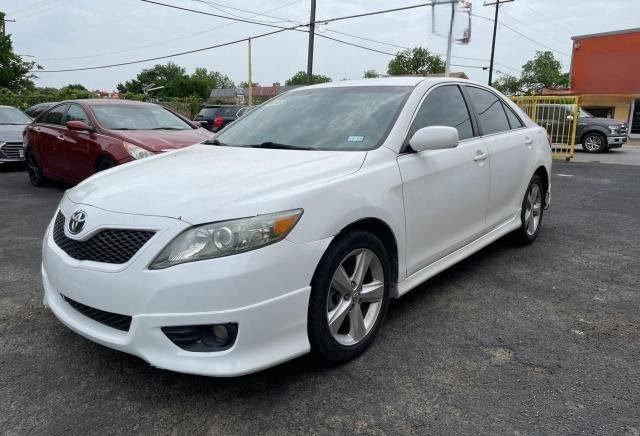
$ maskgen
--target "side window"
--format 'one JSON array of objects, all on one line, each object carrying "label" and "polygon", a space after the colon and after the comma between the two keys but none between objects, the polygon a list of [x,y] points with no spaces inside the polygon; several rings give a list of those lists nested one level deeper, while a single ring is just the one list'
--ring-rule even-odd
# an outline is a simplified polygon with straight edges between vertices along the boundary
[{"label": "side window", "polygon": [[91,125],[90,119],[82,107],[78,105],[74,104],[69,107],[67,114],[66,121],[82,121],[89,125]]},{"label": "side window", "polygon": [[520,119],[516,115],[514,112],[507,104],[503,103],[505,111],[507,115],[511,129],[515,129],[519,128],[524,127],[524,125]]},{"label": "side window", "polygon": [[42,118],[41,122],[45,124],[62,125],[65,117],[65,114],[69,106],[66,104],[55,107],[45,114]]},{"label": "side window", "polygon": [[427,96],[418,111],[412,126],[410,133],[411,135],[420,129],[429,126],[448,126],[456,128],[458,131],[460,140],[467,139],[473,137],[473,130],[469,113],[467,107],[460,90],[457,85],[448,85],[438,87],[431,91]]},{"label": "side window", "polygon": [[504,132],[511,129],[501,102],[499,98],[491,92],[475,87],[467,86],[467,91],[472,104],[477,114],[483,135]]}]

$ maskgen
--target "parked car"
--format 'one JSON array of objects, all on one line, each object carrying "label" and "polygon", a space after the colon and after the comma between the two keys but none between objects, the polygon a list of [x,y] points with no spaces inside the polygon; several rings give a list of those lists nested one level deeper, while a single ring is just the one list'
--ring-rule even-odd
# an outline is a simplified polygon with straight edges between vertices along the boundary
[{"label": "parked car", "polygon": [[72,100],[63,102],[49,109],[26,128],[24,140],[28,175],[33,186],[41,186],[48,178],[71,183],[76,183],[95,173],[117,165],[197,143],[211,136],[210,132],[156,104],[119,100],[96,99],[92,100]]},{"label": "parked car", "polygon": [[46,103],[42,103],[36,104],[32,106],[25,110],[25,113],[34,119],[43,112],[55,105],[59,103],[57,102],[44,102]]},{"label": "parked car", "polygon": [[0,164],[5,163],[19,163],[24,162],[24,153],[22,137],[22,133],[24,129],[32,120],[20,110],[12,106],[0,105]]},{"label": "parked car", "polygon": [[[627,123],[612,119],[595,117],[580,108],[574,143],[581,144],[585,152],[596,153],[603,152],[613,148],[621,148],[628,140],[628,127]],[[537,106],[536,115],[536,122],[546,128],[554,143],[569,143],[573,122],[574,109],[572,105],[564,104],[542,104]]]},{"label": "parked car", "polygon": [[239,118],[238,112],[247,106],[237,105],[222,105],[204,104],[194,119],[195,122],[201,123],[204,127],[213,132],[217,132],[227,125]]},{"label": "parked car", "polygon": [[546,133],[502,94],[476,82],[443,78],[397,77],[325,84],[295,89],[275,98],[241,118],[207,142],[98,174],[66,192],[51,221],[44,238],[42,270],[46,304],[66,326],[95,342],[139,356],[158,368],[214,376],[236,376],[269,367],[313,350],[331,362],[346,362],[360,355],[374,340],[385,316],[390,298],[400,297],[438,273],[508,233],[522,243],[532,243],[538,235],[550,196],[551,149]]}]

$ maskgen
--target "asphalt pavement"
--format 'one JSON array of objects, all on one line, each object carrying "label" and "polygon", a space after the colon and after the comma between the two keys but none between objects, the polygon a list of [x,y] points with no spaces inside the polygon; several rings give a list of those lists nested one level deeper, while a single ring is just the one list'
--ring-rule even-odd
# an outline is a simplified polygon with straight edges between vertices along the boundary
[{"label": "asphalt pavement", "polygon": [[503,239],[429,281],[391,305],[385,325],[373,347],[356,361],[342,366],[329,366],[308,355],[266,371],[240,378],[220,379],[184,375],[156,369],[139,359],[92,343],[65,328],[41,303],[40,250],[42,236],[65,187],[32,188],[21,170],[0,166],[0,221],[3,231],[0,241],[0,433],[7,434],[302,434],[597,434],[640,435],[640,168],[636,166],[577,162],[554,163],[552,208],[545,214],[540,238],[531,246],[518,247]]}]

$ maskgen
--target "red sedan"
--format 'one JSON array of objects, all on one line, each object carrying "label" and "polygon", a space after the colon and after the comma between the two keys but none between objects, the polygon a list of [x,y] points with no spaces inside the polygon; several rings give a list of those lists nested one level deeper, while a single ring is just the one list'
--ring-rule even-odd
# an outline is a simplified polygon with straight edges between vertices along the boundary
[{"label": "red sedan", "polygon": [[148,103],[119,100],[75,100],[59,103],[38,116],[24,131],[25,156],[29,178],[33,186],[41,186],[48,178],[76,184],[95,173],[123,163],[201,142],[211,136],[210,132],[161,106]]}]

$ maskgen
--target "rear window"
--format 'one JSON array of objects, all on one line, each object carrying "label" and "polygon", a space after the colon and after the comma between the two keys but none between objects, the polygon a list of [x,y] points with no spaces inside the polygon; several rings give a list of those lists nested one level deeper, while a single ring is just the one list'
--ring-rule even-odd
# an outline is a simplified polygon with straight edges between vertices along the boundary
[{"label": "rear window", "polygon": [[212,107],[202,108],[196,117],[199,118],[212,119],[216,117],[236,117],[239,107],[234,106],[232,107]]}]

